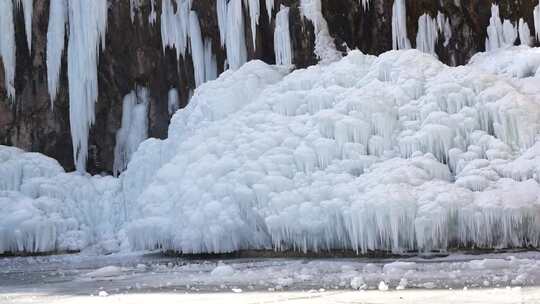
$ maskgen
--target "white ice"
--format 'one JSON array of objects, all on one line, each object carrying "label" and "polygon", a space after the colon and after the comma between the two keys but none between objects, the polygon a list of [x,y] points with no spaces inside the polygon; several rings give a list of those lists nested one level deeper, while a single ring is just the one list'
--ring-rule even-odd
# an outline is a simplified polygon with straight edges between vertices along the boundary
[{"label": "white ice", "polygon": [[407,32],[406,15],[407,17],[405,0],[395,0],[393,5],[392,12],[392,41],[394,50],[403,49],[407,49],[411,48],[411,44],[407,36]]},{"label": "white ice", "polygon": [[[17,235],[18,222],[6,226],[4,248],[30,251],[92,247],[104,251],[126,249],[170,249],[187,253],[224,252],[246,249],[262,249],[312,251],[347,249],[360,253],[378,250],[395,252],[445,250],[458,247],[500,248],[505,247],[540,246],[540,190],[539,177],[540,91],[538,85],[540,54],[537,48],[519,46],[476,55],[467,66],[448,67],[432,56],[413,50],[388,52],[376,57],[353,51],[338,62],[318,65],[290,72],[287,68],[253,61],[199,86],[187,107],[174,113],[166,140],[150,139],[143,142],[132,156],[127,169],[119,178],[86,176],[62,173],[52,177],[28,178],[7,201],[22,201],[25,209],[6,208],[1,218],[15,218],[15,213],[28,210],[27,218],[56,228],[36,247],[11,245],[28,243],[35,234]],[[31,224],[26,231],[36,231]]]},{"label": "white ice", "polygon": [[51,108],[53,108],[58,89],[60,74],[62,59],[62,55],[64,51],[65,43],[65,33],[67,21],[67,2],[64,0],[51,0],[50,7],[49,22],[47,36],[47,70],[48,88],[51,101]]},{"label": "white ice", "polygon": [[16,54],[15,33],[13,11],[13,4],[12,0],[0,0],[0,11],[2,12],[0,15],[0,33],[3,33],[0,36],[0,59],[2,59],[5,75],[5,85],[8,97],[13,101],[15,98],[15,89],[14,85],[15,75],[15,58]]},{"label": "white ice", "polygon": [[280,10],[276,16],[276,25],[274,33],[274,49],[276,60],[277,65],[292,65],[292,49],[290,37],[289,26],[289,8],[285,6],[281,5]]}]

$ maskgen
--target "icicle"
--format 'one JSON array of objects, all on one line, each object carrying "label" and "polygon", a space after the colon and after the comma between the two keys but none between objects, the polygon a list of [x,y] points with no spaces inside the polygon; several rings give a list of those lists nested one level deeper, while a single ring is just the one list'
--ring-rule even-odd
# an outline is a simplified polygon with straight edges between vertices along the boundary
[{"label": "icicle", "polygon": [[219,32],[220,32],[220,36],[221,46],[225,47],[226,40],[227,34],[227,0],[217,0],[216,3],[217,16]]},{"label": "icicle", "polygon": [[337,51],[335,47],[334,40],[330,35],[327,22],[322,13],[321,0],[301,0],[300,6],[302,15],[310,21],[311,21],[314,27],[315,37],[315,54],[322,63],[328,63],[339,60],[342,57],[340,52]]},{"label": "icicle", "polygon": [[247,61],[247,54],[244,31],[244,20],[242,6],[242,0],[231,0],[227,6],[226,45],[227,59],[230,69],[237,69]]},{"label": "icicle", "polygon": [[449,20],[443,13],[439,12],[438,11],[437,18],[438,31],[444,35],[444,39],[443,46],[447,47],[449,43],[452,36],[452,29]]},{"label": "icicle", "polygon": [[198,17],[195,11],[190,11],[189,29],[189,33],[191,45],[191,51],[194,70],[194,76],[196,87],[200,86],[205,80],[204,49]]},{"label": "icicle", "polygon": [[140,143],[149,137],[147,133],[148,127],[148,115],[149,93],[146,88],[139,88],[136,92],[132,92],[124,97],[122,112],[122,124],[116,135],[116,145],[114,151],[114,160],[113,171],[116,176],[126,169],[132,155],[137,149]]},{"label": "icicle", "polygon": [[537,40],[540,42],[540,4],[534,8],[533,13],[534,20],[534,24],[536,35]]},{"label": "icicle", "polygon": [[8,97],[13,101],[15,98],[15,89],[14,85],[15,71],[15,50],[16,46],[15,41],[15,36],[13,12],[13,4],[11,0],[0,0],[0,59],[2,59],[5,73],[5,85]]},{"label": "icicle", "polygon": [[367,11],[369,9],[370,1],[371,0],[359,0],[361,3],[364,10],[365,11]]},{"label": "icicle", "polygon": [[436,43],[438,38],[438,26],[437,21],[430,16],[426,13],[419,17],[418,22],[418,31],[416,39],[416,48],[421,51],[429,54],[436,55],[435,48]]},{"label": "icicle", "polygon": [[169,90],[168,95],[168,111],[169,115],[171,115],[175,113],[179,108],[179,97],[178,90],[174,88],[173,88]]},{"label": "icicle", "polygon": [[162,4],[161,25],[161,31],[163,50],[167,47],[176,48],[177,58],[181,56],[185,56],[188,44],[189,20],[189,13],[191,9],[191,1],[187,0],[177,0],[177,9],[175,13],[171,0],[163,0]]},{"label": "icicle", "polygon": [[204,44],[204,57],[205,77],[205,81],[210,81],[216,79],[218,75],[217,72],[217,60],[215,55],[213,54],[212,49],[212,41],[210,38],[206,38]]},{"label": "icicle", "polygon": [[69,0],[69,27],[70,31],[68,47],[68,68],[71,134],[73,143],[73,152],[77,171],[85,171],[85,167],[88,153],[88,138],[90,126],[94,123],[95,117],[94,109],[98,96],[98,78],[97,74],[99,51],[99,44],[103,49],[105,45],[105,35],[107,27],[108,4],[106,0]]},{"label": "icicle", "polygon": [[410,42],[407,36],[406,9],[405,0],[395,0],[393,5],[392,14],[392,33],[393,49],[407,49],[411,48]]},{"label": "icicle", "polygon": [[274,33],[274,47],[276,62],[277,65],[292,65],[292,51],[290,38],[289,25],[289,8],[285,6],[281,5],[280,10],[276,16],[276,25]]},{"label": "icicle", "polygon": [[148,20],[151,25],[154,25],[157,19],[157,13],[155,9],[155,0],[152,0],[150,1],[151,5],[151,12],[148,18],[150,19]]},{"label": "icicle", "polygon": [[274,5],[275,0],[265,0],[267,13],[268,15],[269,21],[270,23],[272,19],[272,15],[274,7],[275,3]]},{"label": "icicle", "polygon": [[247,0],[248,2],[249,11],[250,17],[251,28],[253,43],[253,48],[255,51],[256,47],[256,42],[257,26],[259,22],[260,12],[260,4],[259,0]]},{"label": "icicle", "polygon": [[528,25],[524,20],[523,18],[520,18],[519,22],[518,27],[519,38],[522,46],[523,45],[530,46],[531,44],[531,35],[530,30]]},{"label": "icicle", "polygon": [[33,0],[16,0],[19,8],[22,4],[23,9],[25,25],[25,29],[27,41],[29,52],[31,52],[32,44],[32,26],[33,4]]},{"label": "icicle", "polygon": [[130,15],[132,23],[133,23],[135,19],[135,15],[139,12],[140,4],[140,0],[130,0]]},{"label": "icicle", "polygon": [[65,45],[65,33],[67,18],[67,4],[66,0],[51,0],[50,7],[49,22],[47,36],[47,66],[48,88],[51,101],[51,108],[54,108],[54,102],[57,96],[59,77],[61,68],[62,56]]},{"label": "icicle", "polygon": [[489,51],[508,46],[513,45],[517,37],[517,29],[513,26],[509,20],[505,20],[502,23],[499,14],[499,9],[498,5],[493,4],[491,10],[492,15],[490,19],[490,23],[487,28],[487,36],[485,46],[486,50]]}]

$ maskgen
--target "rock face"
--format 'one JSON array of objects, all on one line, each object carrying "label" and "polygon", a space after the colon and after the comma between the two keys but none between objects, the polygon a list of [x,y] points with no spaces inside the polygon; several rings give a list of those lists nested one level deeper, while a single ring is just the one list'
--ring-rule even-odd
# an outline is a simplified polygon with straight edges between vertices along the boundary
[{"label": "rock face", "polygon": [[[170,117],[168,109],[168,93],[171,88],[178,88],[181,107],[186,105],[190,94],[195,88],[194,70],[191,55],[178,59],[175,50],[163,49],[160,28],[161,0],[154,1],[157,20],[153,23],[148,22],[152,9],[150,0],[140,0],[140,5],[132,22],[129,0],[109,1],[106,47],[100,56],[98,69],[99,85],[99,97],[96,106],[96,121],[90,132],[87,170],[91,173],[112,172],[116,134],[121,124],[123,97],[139,85],[150,90],[148,135],[152,137],[165,138]],[[15,100],[8,100],[4,80],[4,66],[0,59],[0,144],[17,146],[29,151],[41,152],[56,159],[68,170],[74,169],[70,131],[67,67],[67,50],[63,55],[58,96],[52,108],[47,86],[46,46],[50,0],[33,0],[32,47],[30,53],[26,36],[23,10],[14,4],[15,39],[16,43]],[[449,18],[452,36],[445,46],[442,36],[437,42],[435,50],[442,61],[450,65],[464,64],[474,53],[484,50],[486,31],[491,15],[491,1],[483,0],[460,1],[456,0],[407,0],[407,32],[413,48],[415,44],[419,17],[426,12],[435,18],[439,11]],[[393,0],[369,0],[369,8],[363,8],[361,0],[321,0],[322,12],[337,49],[342,52],[357,48],[366,53],[379,54],[392,48],[392,12]],[[290,7],[289,19],[293,61],[296,67],[305,67],[318,62],[314,54],[315,40],[315,26],[302,15],[301,0],[275,0],[272,18],[268,16],[265,0],[260,0],[260,15],[255,45],[253,45],[249,13],[244,6],[246,47],[249,59],[260,59],[268,63],[275,63],[274,42],[275,15],[281,4]],[[218,73],[223,72],[227,54],[221,46],[217,15],[216,0],[193,0],[192,9],[197,12],[203,38],[212,39],[212,51],[217,60]],[[500,17],[516,23],[523,17],[534,34],[533,8],[538,5],[538,0],[500,0]]]}]

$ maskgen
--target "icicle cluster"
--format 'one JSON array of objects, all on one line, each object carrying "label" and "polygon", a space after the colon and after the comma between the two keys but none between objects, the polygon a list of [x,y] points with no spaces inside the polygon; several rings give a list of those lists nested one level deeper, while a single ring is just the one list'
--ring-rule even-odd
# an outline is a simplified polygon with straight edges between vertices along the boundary
[{"label": "icicle cluster", "polygon": [[292,49],[290,37],[289,26],[289,8],[285,6],[281,5],[280,10],[276,16],[276,25],[274,33],[274,49],[276,61],[277,65],[292,65]]},{"label": "icicle cluster", "polygon": [[[225,35],[227,59],[228,64],[231,69],[237,69],[245,63],[247,62],[247,54],[244,31],[244,19],[242,5],[242,0],[230,0],[227,6],[227,13],[225,31],[226,35]],[[220,33],[224,31],[220,29]]]},{"label": "icicle cluster", "polygon": [[122,111],[122,121],[121,128],[117,131],[116,138],[116,145],[114,151],[114,167],[113,171],[116,176],[126,169],[131,157],[138,147],[140,143],[147,139],[148,135],[148,121],[149,91],[145,88],[139,88],[124,97]]},{"label": "icicle cluster", "polygon": [[15,57],[16,53],[14,21],[13,12],[13,4],[12,0],[0,0],[0,59],[2,59],[5,72],[5,85],[8,97],[13,100],[15,97],[15,89],[14,85],[15,75]]},{"label": "icicle cluster", "polygon": [[431,54],[436,56],[435,47],[438,40],[440,34],[444,35],[444,40],[443,45],[447,46],[452,35],[451,28],[448,18],[444,17],[446,16],[439,11],[436,19],[431,17],[430,15],[426,13],[419,17],[418,24],[418,31],[416,39],[416,48],[421,51],[427,53]]},{"label": "icicle cluster", "polygon": [[534,8],[533,13],[534,25],[536,33],[536,38],[540,43],[540,4]]},{"label": "icicle cluster", "polygon": [[248,7],[250,17],[250,21],[252,37],[253,46],[254,50],[256,49],[256,45],[257,27],[259,22],[260,14],[260,4],[259,0],[245,0]]},{"label": "icicle cluster", "polygon": [[401,49],[407,49],[411,48],[411,44],[407,36],[406,7],[405,0],[395,0],[393,5],[392,12],[392,42],[394,50]]},{"label": "icicle cluster", "polygon": [[70,110],[70,124],[75,164],[78,171],[85,171],[88,149],[88,142],[89,130],[95,119],[95,106],[98,96],[98,63],[100,48],[105,48],[105,35],[107,27],[108,5],[107,0],[95,0],[91,1],[81,0],[69,0],[69,32],[68,55],[68,71]]},{"label": "icicle cluster", "polygon": [[487,51],[494,50],[496,49],[513,45],[516,40],[518,36],[517,30],[510,21],[506,19],[502,22],[499,13],[499,8],[497,4],[493,4],[491,10],[491,15],[490,22],[487,28],[487,36],[486,40],[485,47]]}]

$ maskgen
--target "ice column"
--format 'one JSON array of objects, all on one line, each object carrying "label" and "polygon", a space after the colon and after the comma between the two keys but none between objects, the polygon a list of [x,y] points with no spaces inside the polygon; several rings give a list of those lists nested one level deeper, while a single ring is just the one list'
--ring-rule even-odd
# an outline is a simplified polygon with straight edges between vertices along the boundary
[{"label": "ice column", "polygon": [[124,97],[122,112],[122,124],[116,135],[116,144],[114,152],[114,161],[113,170],[115,175],[117,175],[126,169],[132,155],[137,149],[140,143],[148,138],[148,115],[149,93],[146,88],[140,88]]},{"label": "ice column", "polygon": [[65,45],[65,33],[67,18],[67,4],[66,0],[51,0],[50,7],[49,22],[47,36],[47,55],[46,59],[47,65],[48,89],[51,100],[51,108],[53,107],[57,94],[59,78],[63,53]]},{"label": "ice column", "polygon": [[98,70],[99,46],[105,48],[105,35],[107,27],[107,21],[108,5],[107,0],[69,0],[69,26],[70,32],[68,50],[68,69],[70,112],[70,124],[75,164],[78,171],[85,171],[85,167],[88,153],[88,140],[89,130],[95,119],[95,106],[98,96]]},{"label": "ice column", "polygon": [[274,47],[276,62],[277,65],[292,65],[292,51],[290,38],[289,25],[289,8],[285,6],[281,5],[280,10],[276,16],[276,25],[274,33]]},{"label": "ice column", "polygon": [[393,49],[407,49],[411,48],[410,42],[407,36],[406,11],[405,0],[395,0],[393,5],[392,14],[392,33]]},{"label": "ice column", "polygon": [[3,62],[5,73],[5,85],[8,97],[13,100],[15,96],[14,77],[15,79],[15,37],[13,13],[13,4],[11,0],[0,0],[0,52],[0,58]]}]

